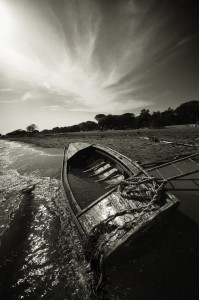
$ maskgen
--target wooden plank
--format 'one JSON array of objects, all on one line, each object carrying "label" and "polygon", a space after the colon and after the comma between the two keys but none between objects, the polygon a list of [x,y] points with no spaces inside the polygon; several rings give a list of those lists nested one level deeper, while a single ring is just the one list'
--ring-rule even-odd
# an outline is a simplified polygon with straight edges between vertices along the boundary
[{"label": "wooden plank", "polygon": [[66,176],[67,167],[65,159],[66,147],[64,149],[64,153],[63,158],[61,172],[61,181],[64,191],[66,202],[67,207],[71,215],[73,220],[77,227],[81,236],[83,237],[85,236],[85,232],[81,225],[77,219],[74,213],[74,212],[71,207],[68,197],[70,195],[67,195],[66,191],[69,187],[70,186],[66,186],[67,179]]},{"label": "wooden plank", "polygon": [[172,177],[166,178],[167,181],[172,181],[170,180],[181,178],[192,174],[197,173],[199,172],[199,168],[198,170],[196,170],[184,173],[184,174],[177,175]]},{"label": "wooden plank", "polygon": [[199,153],[194,153],[196,154],[189,155],[189,156],[174,160],[172,160],[163,164],[147,169],[147,172],[149,172],[157,169],[158,167],[158,169],[163,167],[171,165],[173,163],[179,162],[187,159],[192,158],[199,156]]},{"label": "wooden plank", "polygon": [[136,174],[141,170],[130,160],[130,159],[114,150],[107,147],[104,147],[97,144],[93,144],[93,148],[94,147],[99,150],[106,155],[110,157],[113,161],[118,162],[123,169],[128,169],[131,173]]},{"label": "wooden plank", "polygon": [[[96,205],[94,206],[85,213],[81,215],[78,219],[85,231],[88,233],[90,232],[92,228],[104,220],[106,220],[109,216],[114,215],[118,212],[123,210],[126,209],[131,210],[132,206],[129,201],[122,201],[119,193],[117,191],[112,193],[106,197]],[[124,222],[123,217],[118,217],[117,222],[119,223]],[[133,217],[132,214],[131,217]],[[120,225],[122,224],[117,224]]]},{"label": "wooden plank", "polygon": [[105,198],[110,194],[118,188],[116,187],[113,188],[103,195],[97,199],[88,206],[85,208],[79,213],[78,213],[76,217],[79,217],[83,214],[89,210],[94,206],[104,199]]},{"label": "wooden plank", "polygon": [[66,159],[68,159],[75,155],[78,152],[84,149],[91,147],[91,144],[86,143],[82,143],[78,142],[80,143],[70,143],[66,153]]}]

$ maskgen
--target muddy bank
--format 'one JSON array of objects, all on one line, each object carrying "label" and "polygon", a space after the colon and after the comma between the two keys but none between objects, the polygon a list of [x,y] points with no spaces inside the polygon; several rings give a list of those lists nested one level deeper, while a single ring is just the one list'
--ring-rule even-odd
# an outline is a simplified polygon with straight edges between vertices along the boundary
[{"label": "muddy bank", "polygon": [[168,159],[173,158],[179,155],[195,152],[199,148],[193,148],[180,145],[170,144],[164,144],[157,142],[152,139],[147,140],[142,137],[156,138],[159,140],[165,140],[173,142],[186,143],[195,144],[196,140],[199,136],[199,128],[186,127],[178,128],[173,128],[157,129],[126,130],[120,131],[88,132],[74,133],[59,136],[43,136],[24,138],[19,138],[15,140],[36,145],[40,147],[58,148],[62,149],[70,143],[75,142],[82,142],[99,144],[110,147],[126,155],[132,159],[143,163]]}]

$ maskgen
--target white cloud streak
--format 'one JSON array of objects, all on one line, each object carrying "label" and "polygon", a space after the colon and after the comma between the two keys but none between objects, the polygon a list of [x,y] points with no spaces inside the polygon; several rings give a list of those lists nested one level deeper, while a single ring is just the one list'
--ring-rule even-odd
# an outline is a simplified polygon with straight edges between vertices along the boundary
[{"label": "white cloud streak", "polygon": [[[20,82],[25,85],[31,90],[20,99],[11,101],[12,103],[23,102],[35,98],[35,92],[40,91],[47,99],[49,94],[53,94],[56,96],[65,96],[68,100],[71,94],[71,109],[78,109],[72,107],[74,96],[79,99],[79,110],[113,112],[118,112],[137,107],[142,107],[143,103],[146,105],[147,103],[133,97],[135,87],[123,85],[118,89],[114,87],[123,77],[123,76],[139,66],[142,60],[142,53],[144,45],[150,37],[150,34],[146,33],[139,38],[131,41],[124,40],[124,45],[120,45],[119,51],[123,55],[116,61],[111,63],[111,69],[108,70],[97,64],[94,55],[102,19],[99,7],[93,1],[85,0],[83,4],[82,1],[77,2],[81,9],[81,15],[78,15],[77,8],[73,2],[65,1],[65,10],[63,13],[65,18],[58,18],[51,6],[41,7],[41,13],[37,9],[36,14],[28,1],[26,9],[30,10],[29,16],[21,15],[21,20],[14,13],[14,9],[12,16],[15,22],[17,35],[19,41],[25,40],[27,44],[16,42],[13,28],[12,38],[2,39],[1,36],[0,63],[6,75],[9,80]],[[53,19],[49,25],[49,15]],[[7,7],[7,15],[9,15],[9,7]],[[37,17],[37,23],[35,23],[35,13]],[[133,22],[132,27],[137,25]],[[10,103],[8,100],[3,103]]]},{"label": "white cloud streak", "polygon": [[13,90],[10,88],[2,88],[1,90],[0,88],[0,92],[4,93],[5,92],[11,92]]}]

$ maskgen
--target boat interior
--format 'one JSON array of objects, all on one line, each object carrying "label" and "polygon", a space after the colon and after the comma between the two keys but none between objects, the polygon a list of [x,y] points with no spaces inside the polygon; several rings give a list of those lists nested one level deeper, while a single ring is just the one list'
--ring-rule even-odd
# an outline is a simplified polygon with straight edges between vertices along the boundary
[{"label": "boat interior", "polygon": [[78,152],[68,160],[67,168],[68,170],[68,179],[69,185],[77,202],[81,209],[84,209],[97,199],[101,197],[105,194],[111,189],[125,179],[127,179],[131,174],[129,170],[124,166],[123,166],[115,159],[111,157],[94,147],[90,147]]}]

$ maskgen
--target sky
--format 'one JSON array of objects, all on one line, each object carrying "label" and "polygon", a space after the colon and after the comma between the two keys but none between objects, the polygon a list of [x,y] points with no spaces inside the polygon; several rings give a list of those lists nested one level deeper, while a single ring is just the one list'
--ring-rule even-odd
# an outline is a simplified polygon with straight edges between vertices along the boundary
[{"label": "sky", "polygon": [[24,129],[30,124],[35,123],[40,130],[72,125],[88,120],[94,120],[95,115],[100,113],[109,114],[121,114],[127,112],[139,114],[140,110],[145,108],[151,111],[164,110],[170,107],[174,108],[189,100],[199,100],[199,27],[197,1],[172,0],[42,0],[0,0],[0,133],[6,133],[18,129]]}]

